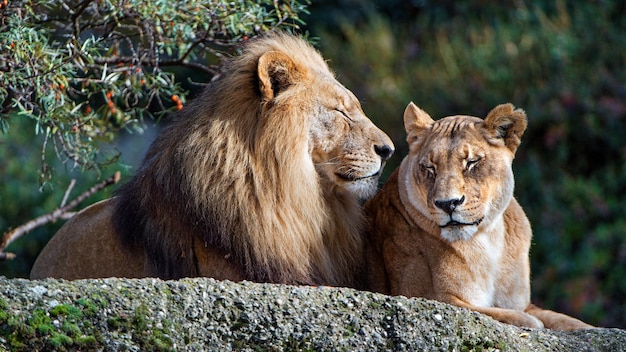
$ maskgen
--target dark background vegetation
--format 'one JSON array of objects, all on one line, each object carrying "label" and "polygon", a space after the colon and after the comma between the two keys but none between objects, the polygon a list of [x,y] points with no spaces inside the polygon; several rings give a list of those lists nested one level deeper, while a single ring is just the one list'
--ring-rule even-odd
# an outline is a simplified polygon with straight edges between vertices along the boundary
[{"label": "dark background vegetation", "polygon": [[[499,103],[510,102],[527,112],[529,124],[514,162],[517,198],[525,209],[534,229],[534,241],[531,250],[533,299],[538,305],[571,314],[596,325],[626,328],[626,187],[626,3],[622,1],[480,1],[370,1],[343,0],[339,1],[316,1],[309,7],[310,15],[304,17],[309,32],[341,81],[361,99],[366,113],[395,140],[397,151],[387,168],[387,174],[398,165],[407,151],[401,113],[411,100],[436,118],[456,114],[465,114],[483,117]],[[63,189],[36,189],[41,158],[39,145],[33,145],[30,122],[24,120],[0,139],[0,229],[15,226],[55,208],[63,197]],[[26,277],[38,252],[60,224],[36,230],[8,248],[19,255],[13,262],[0,263],[0,274],[10,277]],[[121,163],[102,170],[102,176],[121,168],[125,175],[130,175],[150,138],[146,135],[125,136]],[[79,177],[77,193],[95,182],[97,176],[68,170],[66,178]],[[88,200],[84,206],[110,194],[112,190],[108,189]]]}]

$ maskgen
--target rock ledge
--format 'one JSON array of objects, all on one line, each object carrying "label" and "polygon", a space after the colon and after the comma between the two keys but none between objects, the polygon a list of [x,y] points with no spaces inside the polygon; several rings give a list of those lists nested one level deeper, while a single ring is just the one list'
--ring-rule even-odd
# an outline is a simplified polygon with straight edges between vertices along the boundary
[{"label": "rock ledge", "polygon": [[322,351],[373,351],[377,350],[416,351],[422,350],[463,351],[500,350],[505,351],[626,351],[626,331],[618,329],[598,329],[569,333],[551,331],[523,329],[501,323],[478,313],[433,301],[388,296],[342,288],[286,286],[245,282],[237,283],[201,278],[176,281],[111,279],[69,281],[51,280],[36,281],[0,278],[0,350],[74,350],[133,351],[156,350],[200,351],[205,350]]}]

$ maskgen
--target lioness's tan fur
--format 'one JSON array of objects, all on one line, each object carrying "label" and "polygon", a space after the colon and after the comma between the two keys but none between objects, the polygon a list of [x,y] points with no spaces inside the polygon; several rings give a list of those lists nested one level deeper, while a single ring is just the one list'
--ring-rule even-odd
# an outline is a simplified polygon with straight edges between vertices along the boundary
[{"label": "lioness's tan fur", "polygon": [[492,110],[484,120],[467,116],[453,116],[434,121],[423,111],[411,103],[406,109],[404,118],[410,152],[379,193],[366,204],[365,210],[370,222],[366,255],[368,259],[368,284],[372,290],[389,294],[434,299],[485,313],[503,322],[526,327],[568,330],[591,328],[591,326],[569,316],[538,308],[530,303],[530,281],[529,250],[532,234],[530,224],[521,207],[513,197],[514,182],[511,164],[527,123],[525,113],[509,104],[500,105]]},{"label": "lioness's tan fur", "polygon": [[179,113],[171,124],[151,145],[138,172],[113,198],[86,209],[68,222],[54,237],[40,255],[31,273],[31,278],[58,277],[71,279],[109,276],[178,278],[189,276],[207,276],[223,279],[302,284],[353,285],[362,260],[362,240],[359,233],[362,223],[361,202],[374,194],[384,162],[393,152],[392,141],[367,118],[354,95],[337,81],[318,52],[303,40],[283,33],[274,33],[247,43],[240,56],[228,61],[219,75],[197,99]]}]

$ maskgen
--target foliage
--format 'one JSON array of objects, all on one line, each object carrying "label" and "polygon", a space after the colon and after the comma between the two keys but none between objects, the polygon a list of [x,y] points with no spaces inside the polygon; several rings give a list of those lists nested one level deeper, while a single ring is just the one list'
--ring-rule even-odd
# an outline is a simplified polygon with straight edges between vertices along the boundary
[{"label": "foliage", "polygon": [[[527,212],[534,229],[534,244],[531,250],[533,273],[533,299],[540,305],[569,313],[595,324],[626,327],[626,305],[623,298],[626,294],[626,210],[621,196],[626,193],[626,141],[623,136],[626,126],[626,36],[625,4],[619,1],[581,2],[566,1],[499,4],[476,0],[423,4],[407,10],[408,2],[392,2],[388,7],[374,1],[355,8],[362,16],[346,18],[340,9],[324,18],[338,18],[339,22],[320,26],[315,32],[321,39],[322,49],[345,84],[364,100],[364,109],[395,141],[398,150],[387,167],[390,172],[407,152],[402,121],[403,108],[412,100],[435,117],[459,114],[483,116],[498,103],[511,102],[525,110],[529,117],[529,126],[515,160],[516,196]],[[319,13],[314,5],[311,14]]]},{"label": "foliage", "polygon": [[[49,168],[56,171],[56,177],[46,183],[46,187],[38,187],[42,162],[41,145],[45,136],[33,136],[36,121],[15,117],[12,119],[10,132],[0,136],[0,207],[0,233],[10,229],[43,214],[47,213],[60,206],[65,190],[71,179],[77,180],[74,190],[69,195],[71,199],[85,191],[98,181],[98,174],[91,172],[82,172],[77,169],[65,168],[62,162],[56,159],[54,150],[47,150],[45,158],[50,161]],[[0,262],[0,275],[11,277],[27,277],[34,260],[43,246],[63,222],[59,221],[40,228],[36,229],[9,246],[9,251],[17,253],[17,258],[9,262]],[[118,164],[102,166],[101,172],[104,176],[108,176],[120,169],[124,175],[128,175],[130,170],[119,163],[134,164],[130,158],[132,153],[126,153],[118,160]],[[108,188],[86,200],[85,204],[90,204],[105,197],[110,197],[114,188]],[[124,142],[131,143],[129,150],[139,150],[142,139],[134,138]]]},{"label": "foliage", "polygon": [[[0,128],[5,134],[9,128],[10,118],[26,117],[36,121],[35,134],[44,136],[42,150],[51,142],[59,157],[83,168],[90,169],[112,160],[113,156],[102,156],[96,141],[111,141],[121,129],[140,130],[145,116],[160,117],[166,112],[182,108],[188,94],[175,79],[173,69],[189,68],[208,78],[215,74],[215,64],[235,45],[253,35],[278,27],[297,27],[301,22],[297,14],[307,8],[303,2],[252,1],[190,0],[181,2],[124,0],[69,1],[9,1],[0,11]],[[42,167],[42,176],[49,178],[50,174],[45,161]]]}]

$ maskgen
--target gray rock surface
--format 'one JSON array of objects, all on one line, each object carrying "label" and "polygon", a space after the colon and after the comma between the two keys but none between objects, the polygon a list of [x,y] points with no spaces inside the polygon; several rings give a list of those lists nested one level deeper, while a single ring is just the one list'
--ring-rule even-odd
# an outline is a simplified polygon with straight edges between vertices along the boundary
[{"label": "gray rock surface", "polygon": [[209,279],[186,279],[178,281],[109,279],[73,281],[53,280],[36,281],[0,278],[0,350],[23,351],[49,350],[150,351],[154,350],[201,351],[251,350],[268,351],[473,351],[491,350],[512,351],[626,351],[626,331],[617,329],[598,329],[569,333],[524,329],[499,323],[488,317],[471,311],[428,300],[393,297],[348,289],[323,287],[305,287],[221,281]]}]

